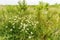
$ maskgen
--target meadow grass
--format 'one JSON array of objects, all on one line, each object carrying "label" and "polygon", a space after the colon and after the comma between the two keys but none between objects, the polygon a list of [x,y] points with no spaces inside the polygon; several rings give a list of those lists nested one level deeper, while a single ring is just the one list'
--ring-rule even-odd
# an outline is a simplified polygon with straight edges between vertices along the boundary
[{"label": "meadow grass", "polygon": [[0,10],[0,40],[60,40],[60,5],[55,4],[57,5],[50,5],[46,3],[40,3],[39,5],[35,6],[22,5],[20,4],[16,6],[13,6],[9,5],[4,7]]}]

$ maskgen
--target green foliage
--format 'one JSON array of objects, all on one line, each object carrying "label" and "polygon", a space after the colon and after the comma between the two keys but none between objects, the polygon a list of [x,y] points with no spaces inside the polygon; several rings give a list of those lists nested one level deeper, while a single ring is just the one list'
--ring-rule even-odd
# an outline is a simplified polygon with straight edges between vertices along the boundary
[{"label": "green foliage", "polygon": [[56,8],[58,7],[52,6],[46,3],[42,3],[42,2],[38,4],[40,5],[34,6],[29,6],[25,4],[25,1],[22,3],[19,2],[19,5],[15,6],[7,6],[3,9],[0,11],[0,40],[60,40],[60,14],[59,10],[60,12],[60,7]]}]

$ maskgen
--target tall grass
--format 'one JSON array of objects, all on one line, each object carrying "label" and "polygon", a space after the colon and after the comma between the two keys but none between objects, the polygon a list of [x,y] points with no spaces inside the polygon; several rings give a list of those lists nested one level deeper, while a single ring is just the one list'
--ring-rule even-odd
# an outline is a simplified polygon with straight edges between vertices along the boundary
[{"label": "tall grass", "polygon": [[19,5],[15,6],[7,6],[3,9],[0,11],[0,40],[60,40],[60,12],[58,11],[60,8],[60,7],[58,8],[54,6],[50,6],[49,4],[45,3],[39,3],[39,5],[35,6],[29,6],[25,4],[23,6],[20,2]]}]

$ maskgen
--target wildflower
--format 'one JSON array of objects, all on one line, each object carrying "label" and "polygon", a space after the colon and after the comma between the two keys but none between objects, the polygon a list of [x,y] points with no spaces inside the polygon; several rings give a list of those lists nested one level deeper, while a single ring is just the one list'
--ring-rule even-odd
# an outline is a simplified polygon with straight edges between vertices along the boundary
[{"label": "wildflower", "polygon": [[33,34],[33,32],[30,33]]},{"label": "wildflower", "polygon": [[16,21],[16,19],[13,20]]},{"label": "wildflower", "polygon": [[15,26],[12,27],[15,28]]},{"label": "wildflower", "polygon": [[5,27],[8,28],[8,26]]},{"label": "wildflower", "polygon": [[36,27],[36,22],[35,25]]},{"label": "wildflower", "polygon": [[29,28],[26,29],[29,30]]},{"label": "wildflower", "polygon": [[22,28],[22,24],[21,26],[17,29],[21,29]]},{"label": "wildflower", "polygon": [[25,30],[26,29],[22,29],[21,32]]},{"label": "wildflower", "polygon": [[32,25],[36,25],[33,23],[32,21]]},{"label": "wildflower", "polygon": [[11,22],[10,20],[9,22]]},{"label": "wildflower", "polygon": [[17,18],[17,16],[14,17]]},{"label": "wildflower", "polygon": [[10,29],[11,32],[13,29]]},{"label": "wildflower", "polygon": [[29,25],[25,24],[23,25],[26,27]]},{"label": "wildflower", "polygon": [[12,25],[15,25],[15,23],[12,23]]},{"label": "wildflower", "polygon": [[30,21],[27,22],[30,23]]},{"label": "wildflower", "polygon": [[27,37],[30,39],[31,39],[31,36]]},{"label": "wildflower", "polygon": [[27,33],[27,29],[25,32]]},{"label": "wildflower", "polygon": [[22,25],[23,25],[22,21],[21,24]]},{"label": "wildflower", "polygon": [[28,20],[24,20],[27,21],[29,23],[31,22]]}]

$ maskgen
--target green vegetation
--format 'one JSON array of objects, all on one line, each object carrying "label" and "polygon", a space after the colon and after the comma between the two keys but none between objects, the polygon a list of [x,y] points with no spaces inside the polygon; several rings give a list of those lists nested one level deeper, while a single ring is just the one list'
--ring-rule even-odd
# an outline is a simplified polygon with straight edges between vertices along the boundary
[{"label": "green vegetation", "polygon": [[31,5],[33,6],[27,6],[29,5],[19,3],[19,5],[13,6],[9,5],[4,7],[0,10],[0,40],[60,40],[60,5],[55,4],[57,5],[50,5],[46,3],[39,3],[39,5],[35,6]]}]

